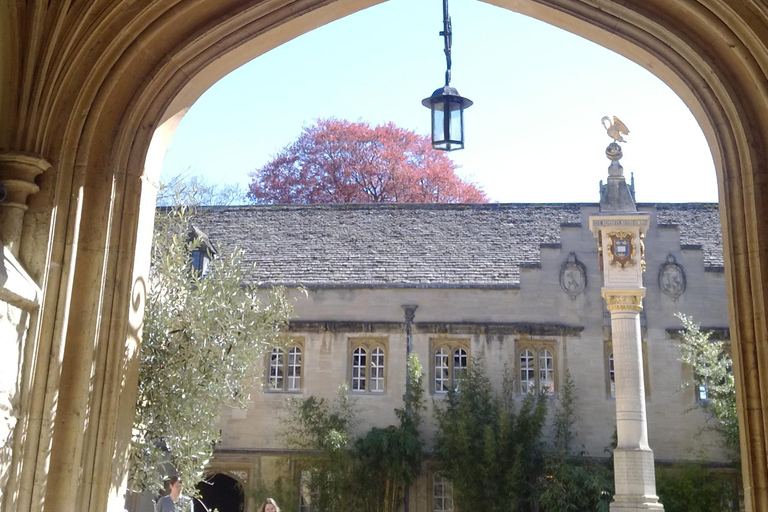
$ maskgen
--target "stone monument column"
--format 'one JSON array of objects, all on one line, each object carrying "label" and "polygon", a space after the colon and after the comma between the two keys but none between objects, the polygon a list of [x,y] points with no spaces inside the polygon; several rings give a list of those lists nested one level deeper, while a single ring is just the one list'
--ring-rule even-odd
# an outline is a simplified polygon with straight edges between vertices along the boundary
[{"label": "stone monument column", "polygon": [[615,140],[607,147],[606,154],[611,162],[607,184],[600,183],[600,214],[589,216],[589,227],[598,239],[598,248],[603,279],[602,293],[611,316],[612,339],[615,377],[615,391],[618,443],[614,453],[615,496],[610,510],[615,512],[656,511],[664,510],[656,495],[654,458],[648,442],[640,319],[645,292],[642,277],[645,268],[643,239],[650,224],[650,214],[637,211],[634,199],[634,185],[626,183],[621,164],[622,150],[616,140],[624,141],[620,136],[629,132],[615,116],[612,123],[606,117],[608,133]]}]

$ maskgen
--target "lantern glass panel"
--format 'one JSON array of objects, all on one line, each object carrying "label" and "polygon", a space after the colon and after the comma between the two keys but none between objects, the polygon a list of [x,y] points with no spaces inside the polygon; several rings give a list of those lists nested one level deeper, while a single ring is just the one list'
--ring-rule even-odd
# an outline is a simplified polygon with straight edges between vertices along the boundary
[{"label": "lantern glass panel", "polygon": [[463,141],[463,110],[460,105],[456,103],[451,103],[450,122],[450,140],[455,143],[461,146]]},{"label": "lantern glass panel", "polygon": [[442,108],[443,104],[440,102],[436,102],[433,104],[432,115],[432,138],[433,146],[437,147],[442,145],[445,140],[445,132],[444,125],[445,123],[444,112]]}]

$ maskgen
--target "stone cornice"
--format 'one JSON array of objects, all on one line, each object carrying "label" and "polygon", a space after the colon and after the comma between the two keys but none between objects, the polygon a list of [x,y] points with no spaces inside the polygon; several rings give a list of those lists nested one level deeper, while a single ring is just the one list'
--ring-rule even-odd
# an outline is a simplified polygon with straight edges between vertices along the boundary
[{"label": "stone cornice", "polygon": [[[584,326],[570,326],[559,324],[531,323],[518,322],[510,323],[479,323],[467,322],[463,323],[443,322],[417,322],[412,324],[413,334],[446,334],[469,335],[515,335],[523,334],[535,336],[580,336]],[[290,322],[289,327],[290,332],[326,332],[349,333],[399,333],[404,332],[405,323],[397,322],[373,321],[364,322],[326,321],[319,320],[315,321],[296,320]]]}]

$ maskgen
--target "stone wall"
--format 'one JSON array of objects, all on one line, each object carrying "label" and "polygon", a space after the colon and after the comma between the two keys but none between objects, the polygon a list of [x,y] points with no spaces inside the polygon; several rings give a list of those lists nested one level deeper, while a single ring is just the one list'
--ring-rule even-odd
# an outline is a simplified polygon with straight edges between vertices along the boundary
[{"label": "stone wall", "polygon": [[[405,377],[405,341],[403,305],[417,305],[413,327],[412,346],[423,364],[428,393],[424,438],[429,452],[434,435],[431,405],[443,399],[430,388],[433,377],[432,346],[443,340],[465,342],[474,364],[482,360],[493,382],[499,389],[505,365],[517,379],[520,346],[528,344],[552,346],[555,353],[555,381],[558,388],[568,369],[578,389],[579,424],[575,444],[594,457],[604,457],[616,425],[615,401],[610,394],[608,361],[611,339],[611,324],[601,294],[602,279],[598,264],[597,242],[583,221],[562,226],[560,243],[540,246],[540,264],[521,268],[520,286],[498,289],[392,289],[380,288],[310,289],[307,294],[295,292],[297,320],[293,322],[291,335],[303,345],[302,387],[299,393],[266,391],[263,381],[254,383],[248,410],[228,409],[223,414],[223,436],[216,465],[225,469],[232,454],[251,459],[254,468],[263,454],[283,450],[279,435],[287,398],[315,395],[332,399],[342,383],[349,383],[351,347],[358,340],[379,340],[387,349],[386,388],[384,393],[350,393],[358,403],[360,432],[395,423],[394,409],[402,406]],[[693,388],[683,386],[692,373],[680,363],[679,341],[674,332],[682,326],[674,313],[683,312],[705,326],[728,336],[728,313],[724,274],[701,247],[687,242],[685,233],[653,208],[653,220],[646,239],[644,284],[647,292],[641,319],[647,393],[646,397],[650,443],[658,462],[706,461],[718,463],[727,462],[712,432],[701,432],[708,415],[697,404]],[[428,495],[429,474],[420,481],[416,496]],[[578,282],[581,267],[584,280],[571,287],[563,278],[571,270]],[[583,220],[595,209],[582,207]]]}]

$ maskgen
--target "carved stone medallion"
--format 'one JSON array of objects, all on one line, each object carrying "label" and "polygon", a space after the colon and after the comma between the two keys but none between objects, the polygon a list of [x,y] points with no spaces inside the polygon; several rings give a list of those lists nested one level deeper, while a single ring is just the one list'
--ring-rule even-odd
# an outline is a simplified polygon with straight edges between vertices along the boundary
[{"label": "carved stone medallion", "polygon": [[560,276],[560,284],[563,290],[573,299],[580,294],[585,291],[587,285],[586,268],[584,264],[577,259],[575,253],[571,252],[565,262],[561,265]]},{"label": "carved stone medallion", "polygon": [[634,240],[634,234],[626,232],[615,232],[607,234],[611,241],[608,248],[611,259],[610,263],[612,266],[619,265],[624,269],[627,265],[632,266],[637,262],[633,258],[635,253]]},{"label": "carved stone medallion", "polygon": [[663,293],[675,299],[679,298],[685,291],[686,287],[686,279],[684,271],[681,265],[677,264],[674,255],[667,255],[667,261],[660,267],[658,280],[660,288]]},{"label": "carved stone medallion", "polygon": [[248,472],[244,470],[227,470],[226,472],[228,473],[242,484],[248,484]]}]

